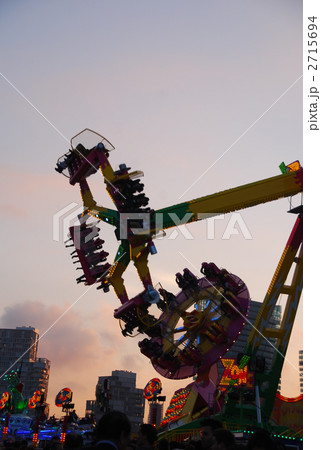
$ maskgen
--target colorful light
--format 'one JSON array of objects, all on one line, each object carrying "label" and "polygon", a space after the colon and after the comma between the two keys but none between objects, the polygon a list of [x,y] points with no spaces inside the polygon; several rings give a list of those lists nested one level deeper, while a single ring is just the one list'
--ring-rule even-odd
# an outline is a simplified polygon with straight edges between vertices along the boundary
[{"label": "colorful light", "polygon": [[162,385],[160,379],[156,378],[152,378],[147,384],[144,389],[144,397],[148,400],[150,400],[154,398],[159,394],[161,393],[162,389]]},{"label": "colorful light", "polygon": [[243,364],[248,360],[242,358],[240,365],[237,365],[234,358],[221,358],[221,362],[224,368],[223,374],[219,383],[219,386],[234,386],[236,387],[242,385],[246,385],[247,388],[254,388],[254,373],[248,371],[248,366]]},{"label": "colorful light", "polygon": [[3,438],[2,438],[4,442],[6,440],[8,432],[8,427],[4,427],[3,430]]},{"label": "colorful light", "polygon": [[66,415],[63,420],[61,436],[60,435],[60,440],[62,444],[65,442],[67,430],[68,420],[68,416]]},{"label": "colorful light", "polygon": [[58,407],[62,407],[67,404],[71,402],[72,398],[72,393],[71,389],[67,388],[63,388],[57,395],[55,401],[55,405]]},{"label": "colorful light", "polygon": [[186,387],[175,392],[168,407],[164,417],[160,425],[161,426],[163,426],[170,422],[179,418],[182,414],[182,410],[186,402],[188,396],[191,390],[191,388],[186,389]]},{"label": "colorful light", "polygon": [[300,162],[297,160],[287,165],[287,172],[296,171],[298,171],[301,167]]},{"label": "colorful light", "polygon": [[2,398],[0,400],[0,410],[4,408],[9,399],[9,394],[8,392],[4,392],[2,395]]},{"label": "colorful light", "polygon": [[282,173],[284,174],[288,172],[298,171],[301,167],[300,162],[297,160],[287,165],[283,162],[279,165],[279,167]]},{"label": "colorful light", "polygon": [[288,397],[282,396],[278,391],[276,394],[276,397],[285,402],[290,402],[290,403],[294,402],[298,402],[302,400],[303,398],[303,394],[298,395],[300,396],[294,397]]},{"label": "colorful light", "polygon": [[35,391],[33,396],[29,399],[28,405],[30,409],[32,409],[36,407],[37,405],[41,400],[41,392],[39,391]]},{"label": "colorful light", "polygon": [[32,443],[33,447],[37,447],[38,441],[38,433],[34,433],[33,436]]}]

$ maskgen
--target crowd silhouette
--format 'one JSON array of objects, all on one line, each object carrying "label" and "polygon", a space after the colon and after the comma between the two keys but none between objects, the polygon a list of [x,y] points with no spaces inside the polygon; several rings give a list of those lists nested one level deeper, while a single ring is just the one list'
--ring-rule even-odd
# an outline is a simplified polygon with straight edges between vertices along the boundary
[{"label": "crowd silhouette", "polygon": [[[51,440],[39,441],[37,447],[46,450],[73,450],[77,449],[96,450],[241,450],[287,450],[286,446],[282,443],[275,441],[266,429],[258,429],[252,433],[246,442],[238,442],[232,432],[224,428],[221,422],[210,417],[202,419],[200,423],[199,438],[195,439],[190,437],[181,442],[175,440],[158,437],[157,430],[153,425],[144,423],[140,425],[138,433],[132,434],[131,424],[126,414],[118,411],[110,411],[102,416],[95,427],[90,441],[84,439],[82,434],[72,431],[66,434],[65,442],[62,443],[59,436],[54,436]],[[0,442],[0,450],[30,450],[35,448],[34,444],[25,439],[21,440],[10,438]]]}]

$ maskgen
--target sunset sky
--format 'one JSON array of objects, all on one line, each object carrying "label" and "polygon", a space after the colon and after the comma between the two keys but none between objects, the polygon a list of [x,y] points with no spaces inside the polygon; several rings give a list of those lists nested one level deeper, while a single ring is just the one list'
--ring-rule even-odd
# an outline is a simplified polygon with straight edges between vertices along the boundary
[{"label": "sunset sky", "polygon": [[[86,127],[103,134],[116,148],[109,158],[115,171],[121,163],[145,173],[143,181],[152,208],[157,209],[280,174],[279,164],[302,159],[302,6],[299,0],[242,1],[142,0],[137,1],[79,0],[44,2],[11,0],[0,5],[0,38],[2,53],[0,84],[2,119],[0,123],[2,155],[1,174],[1,246],[2,254],[0,327],[35,326],[44,336],[40,339],[38,356],[51,360],[49,391],[50,414],[60,414],[54,406],[54,397],[63,386],[73,389],[77,413],[83,416],[87,399],[93,399],[98,376],[110,375],[112,370],[129,370],[137,373],[137,386],[143,388],[151,377],[160,377],[168,400],[175,390],[186,385],[186,380],[173,382],[160,376],[139,351],[137,344],[144,336],[124,338],[112,313],[120,304],[113,292],[107,294],[76,283],[77,273],[60,232],[58,241],[54,239],[54,216],[73,203],[81,205],[80,191],[54,170],[58,158],[68,151],[70,138]],[[241,230],[227,239],[223,238],[231,220],[231,214],[215,221],[215,239],[209,239],[207,221],[187,225],[192,239],[170,230],[164,239],[155,241],[158,254],[149,258],[153,281],[176,293],[175,273],[187,267],[197,275],[203,261],[212,261],[241,277],[247,285],[252,299],[262,302],[295,220],[287,198],[241,211],[239,216],[251,238],[247,240]],[[282,377],[282,395],[297,396],[299,390],[298,352],[302,347],[302,304],[301,300]],[[105,191],[102,175],[88,179],[97,199],[102,206],[113,207]],[[130,297],[140,292],[141,286],[134,268],[130,266],[124,277]],[[102,231],[110,263],[118,246],[113,230],[106,225]],[[301,203],[301,195],[293,199],[294,206]]]}]

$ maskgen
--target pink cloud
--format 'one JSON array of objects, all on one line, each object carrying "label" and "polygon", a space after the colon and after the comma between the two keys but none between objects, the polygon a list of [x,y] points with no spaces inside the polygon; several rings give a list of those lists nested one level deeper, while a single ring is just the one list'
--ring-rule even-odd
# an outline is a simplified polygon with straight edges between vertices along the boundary
[{"label": "pink cloud", "polygon": [[[106,361],[110,361],[112,370],[114,370],[113,362],[117,353],[116,337],[114,342],[113,333],[108,333],[108,340],[101,336],[99,330],[90,327],[78,311],[74,308],[63,315],[67,308],[55,305],[48,305],[35,301],[29,302],[19,303],[5,307],[4,312],[0,319],[0,326],[6,328],[14,328],[18,326],[33,326],[39,330],[40,336],[38,357],[45,357],[51,361],[48,401],[51,405],[51,413],[55,412],[54,399],[59,390],[65,387],[70,387],[74,393],[74,398],[78,406],[84,408],[85,400],[94,398],[95,387],[99,375],[107,375]],[[108,317],[105,316],[105,324]]]},{"label": "pink cloud", "polygon": [[24,218],[28,216],[28,212],[26,209],[16,205],[10,204],[2,204],[1,206],[0,204],[0,209],[3,215],[7,215],[14,218],[21,219],[19,218]]}]

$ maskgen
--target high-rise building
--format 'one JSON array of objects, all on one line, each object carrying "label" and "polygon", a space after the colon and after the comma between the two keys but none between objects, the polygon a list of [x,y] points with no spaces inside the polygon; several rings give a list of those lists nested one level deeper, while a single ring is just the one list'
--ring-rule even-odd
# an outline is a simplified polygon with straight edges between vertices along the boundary
[{"label": "high-rise building", "polygon": [[[237,359],[238,355],[244,351],[248,338],[251,332],[257,316],[262,305],[262,303],[251,300],[247,320],[237,340],[230,349],[222,358],[233,358]],[[274,338],[266,339],[263,338],[260,346],[257,352],[257,357],[264,357],[265,361],[265,369],[270,370],[275,349],[274,346],[276,341]],[[281,321],[281,305],[276,305],[272,314],[269,324],[268,324],[270,328],[279,328]],[[223,374],[224,369],[219,360],[218,364],[219,376]]]},{"label": "high-rise building", "polygon": [[96,401],[94,400],[87,400],[86,403],[85,417],[91,416],[95,411]]},{"label": "high-rise building", "polygon": [[[127,416],[132,426],[132,433],[138,433],[139,425],[143,422],[145,406],[144,390],[142,389],[136,388],[136,373],[130,372],[128,371],[116,370],[112,372],[112,376],[103,376],[99,377],[96,391],[105,391],[108,385],[109,403],[109,409],[124,412]],[[92,410],[92,405],[88,403],[88,407]]]},{"label": "high-rise building", "polygon": [[303,350],[299,350],[299,374],[300,390],[300,394],[303,394]]},{"label": "high-rise building", "polygon": [[46,402],[48,388],[50,369],[50,361],[45,358],[37,358],[39,332],[36,328],[30,327],[17,327],[14,329],[0,329],[0,394],[8,390],[8,383],[4,379],[5,374],[12,370],[16,370],[21,369],[21,373],[20,377],[21,381],[24,385],[22,393],[24,398],[28,398],[32,397],[35,391],[39,390],[44,396],[44,402]]},{"label": "high-rise building", "polygon": [[153,401],[154,402],[149,402],[149,406],[148,423],[153,425],[157,427],[159,426],[163,418],[163,414],[164,402],[160,403]]}]

